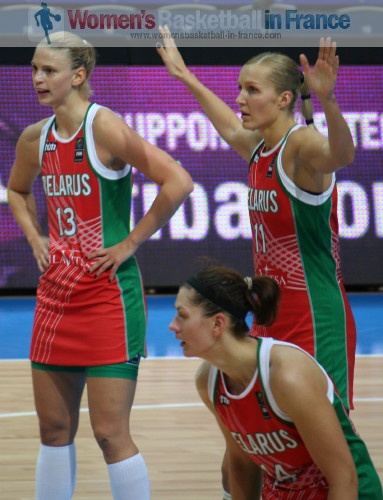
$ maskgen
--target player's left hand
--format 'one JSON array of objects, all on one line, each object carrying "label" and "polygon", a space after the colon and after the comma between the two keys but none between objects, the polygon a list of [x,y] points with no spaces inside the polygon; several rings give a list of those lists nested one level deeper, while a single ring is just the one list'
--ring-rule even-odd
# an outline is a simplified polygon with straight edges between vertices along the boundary
[{"label": "player's left hand", "polygon": [[112,281],[115,277],[117,271],[121,264],[126,261],[129,257],[133,255],[136,250],[128,239],[127,239],[111,247],[106,248],[102,248],[86,256],[88,260],[96,260],[90,268],[88,272],[96,277],[109,270],[110,272],[109,281]]},{"label": "player's left hand", "polygon": [[339,56],[336,55],[336,42],[332,42],[330,37],[325,38],[327,39],[321,38],[320,43],[318,58],[315,65],[311,68],[308,61],[307,57],[303,54],[300,55],[300,60],[305,78],[310,89],[320,98],[332,98],[337,76],[339,65]]}]

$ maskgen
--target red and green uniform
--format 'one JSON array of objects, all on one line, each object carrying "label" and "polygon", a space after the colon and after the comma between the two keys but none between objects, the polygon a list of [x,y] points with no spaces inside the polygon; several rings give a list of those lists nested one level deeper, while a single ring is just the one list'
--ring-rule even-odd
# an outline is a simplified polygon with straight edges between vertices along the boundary
[{"label": "red and green uniform", "polygon": [[51,117],[43,128],[40,140],[40,157],[43,181],[47,203],[50,241],[50,260],[48,269],[41,276],[38,288],[30,358],[37,363],[60,365],[86,366],[121,363],[146,354],[145,340],[146,332],[146,311],[142,280],[135,257],[131,257],[121,265],[114,280],[109,282],[109,271],[96,278],[87,272],[93,263],[87,259],[87,255],[100,248],[114,245],[126,238],[130,231],[132,179],[131,167],[127,165],[121,171],[114,171],[103,165],[97,157],[92,130],[93,120],[99,108],[98,104],[91,104],[88,109],[83,123],[77,132],[69,139],[61,139],[55,129],[55,116]]},{"label": "red and green uniform", "polygon": [[[268,275],[274,278],[281,287],[282,297],[278,317],[271,327],[263,327],[253,324],[251,332],[253,336],[267,336],[297,344],[316,358],[332,378],[347,408],[352,408],[353,384],[356,344],[356,330],[353,316],[343,283],[340,264],[337,210],[337,192],[334,175],[331,187],[321,194],[307,193],[294,184],[284,172],[281,159],[283,149],[288,139],[288,135],[272,150],[265,152],[263,140],[257,147],[250,162],[248,203],[253,239],[253,251],[254,267],[256,275]],[[290,132],[296,131],[297,125]]]},{"label": "red and green uniform", "polygon": [[[208,379],[208,390],[209,396],[225,426],[229,429],[234,439],[251,460],[263,470],[263,483],[262,498],[269,500],[323,500],[328,498],[328,483],[319,469],[313,461],[290,417],[279,408],[273,396],[270,386],[270,355],[274,345],[286,345],[298,350],[299,347],[269,338],[258,338],[257,365],[252,381],[240,395],[232,395],[227,389],[223,373],[211,366]],[[354,460],[358,475],[358,500],[382,500],[383,496],[381,484],[365,444],[356,432],[350,420],[330,378],[326,375],[328,382],[327,397],[334,407]]]}]

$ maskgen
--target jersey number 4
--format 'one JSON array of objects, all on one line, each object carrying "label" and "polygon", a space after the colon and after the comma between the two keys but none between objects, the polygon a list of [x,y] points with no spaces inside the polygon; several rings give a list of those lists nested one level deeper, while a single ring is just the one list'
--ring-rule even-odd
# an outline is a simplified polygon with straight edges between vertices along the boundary
[{"label": "jersey number 4", "polygon": [[[275,465],[274,463],[274,472],[275,484],[283,483],[288,482],[292,482],[296,481],[298,475],[294,474],[288,473],[281,464],[276,463]],[[261,465],[261,469],[265,471],[266,473],[270,473],[265,465]]]}]

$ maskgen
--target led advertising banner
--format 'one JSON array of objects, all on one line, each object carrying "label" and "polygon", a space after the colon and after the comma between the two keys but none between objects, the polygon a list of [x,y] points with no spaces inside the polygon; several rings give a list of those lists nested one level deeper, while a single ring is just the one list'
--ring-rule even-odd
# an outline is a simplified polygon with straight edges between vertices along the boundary
[{"label": "led advertising banner", "polygon": [[[233,266],[244,274],[252,274],[251,234],[247,208],[247,165],[218,135],[195,100],[183,86],[169,75],[163,67],[101,66],[95,69],[91,82],[93,90],[92,100],[111,108],[142,136],[152,143],[166,150],[190,172],[195,182],[194,192],[174,216],[171,221],[139,249],[137,254],[146,288],[176,287],[194,267],[201,257],[210,257],[222,264]],[[342,66],[340,70],[336,92],[338,102],[352,131],[357,150],[355,162],[337,173],[339,196],[338,213],[344,276],[347,285],[378,285],[383,283],[383,267],[381,263],[383,246],[383,66]],[[0,74],[0,286],[4,288],[35,288],[39,273],[30,249],[7,204],[6,187],[18,137],[25,127],[49,115],[52,110],[38,104],[32,85],[30,67],[1,66]],[[231,66],[190,67],[206,85],[219,95],[236,111],[237,81],[240,68]],[[157,186],[135,171],[132,225],[145,213],[156,195]],[[41,225],[46,228],[46,211],[42,184],[39,178],[34,187]],[[325,135],[327,130],[323,113],[314,98],[316,127]]]}]

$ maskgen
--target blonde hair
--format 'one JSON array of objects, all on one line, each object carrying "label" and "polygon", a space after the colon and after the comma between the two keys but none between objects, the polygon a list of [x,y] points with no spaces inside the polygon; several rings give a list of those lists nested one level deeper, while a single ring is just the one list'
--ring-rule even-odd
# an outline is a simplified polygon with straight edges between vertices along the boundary
[{"label": "blonde hair", "polygon": [[307,124],[314,127],[313,122],[313,107],[308,86],[303,74],[294,60],[284,54],[276,52],[264,52],[248,60],[244,65],[258,64],[266,66],[269,70],[268,79],[274,86],[277,93],[279,94],[285,91],[290,91],[292,95],[292,99],[288,109],[289,113],[293,113],[296,102],[300,95],[302,99],[301,106],[301,112]]},{"label": "blonde hair", "polygon": [[38,43],[37,47],[44,47],[56,50],[66,50],[70,59],[72,69],[75,70],[81,67],[85,69],[86,73],[86,78],[80,86],[79,91],[83,97],[87,98],[91,95],[92,91],[89,83],[89,79],[92,73],[96,60],[96,53],[94,47],[88,42],[75,34],[68,32],[63,31],[59,32],[56,32],[50,35],[50,44],[44,39]]}]

